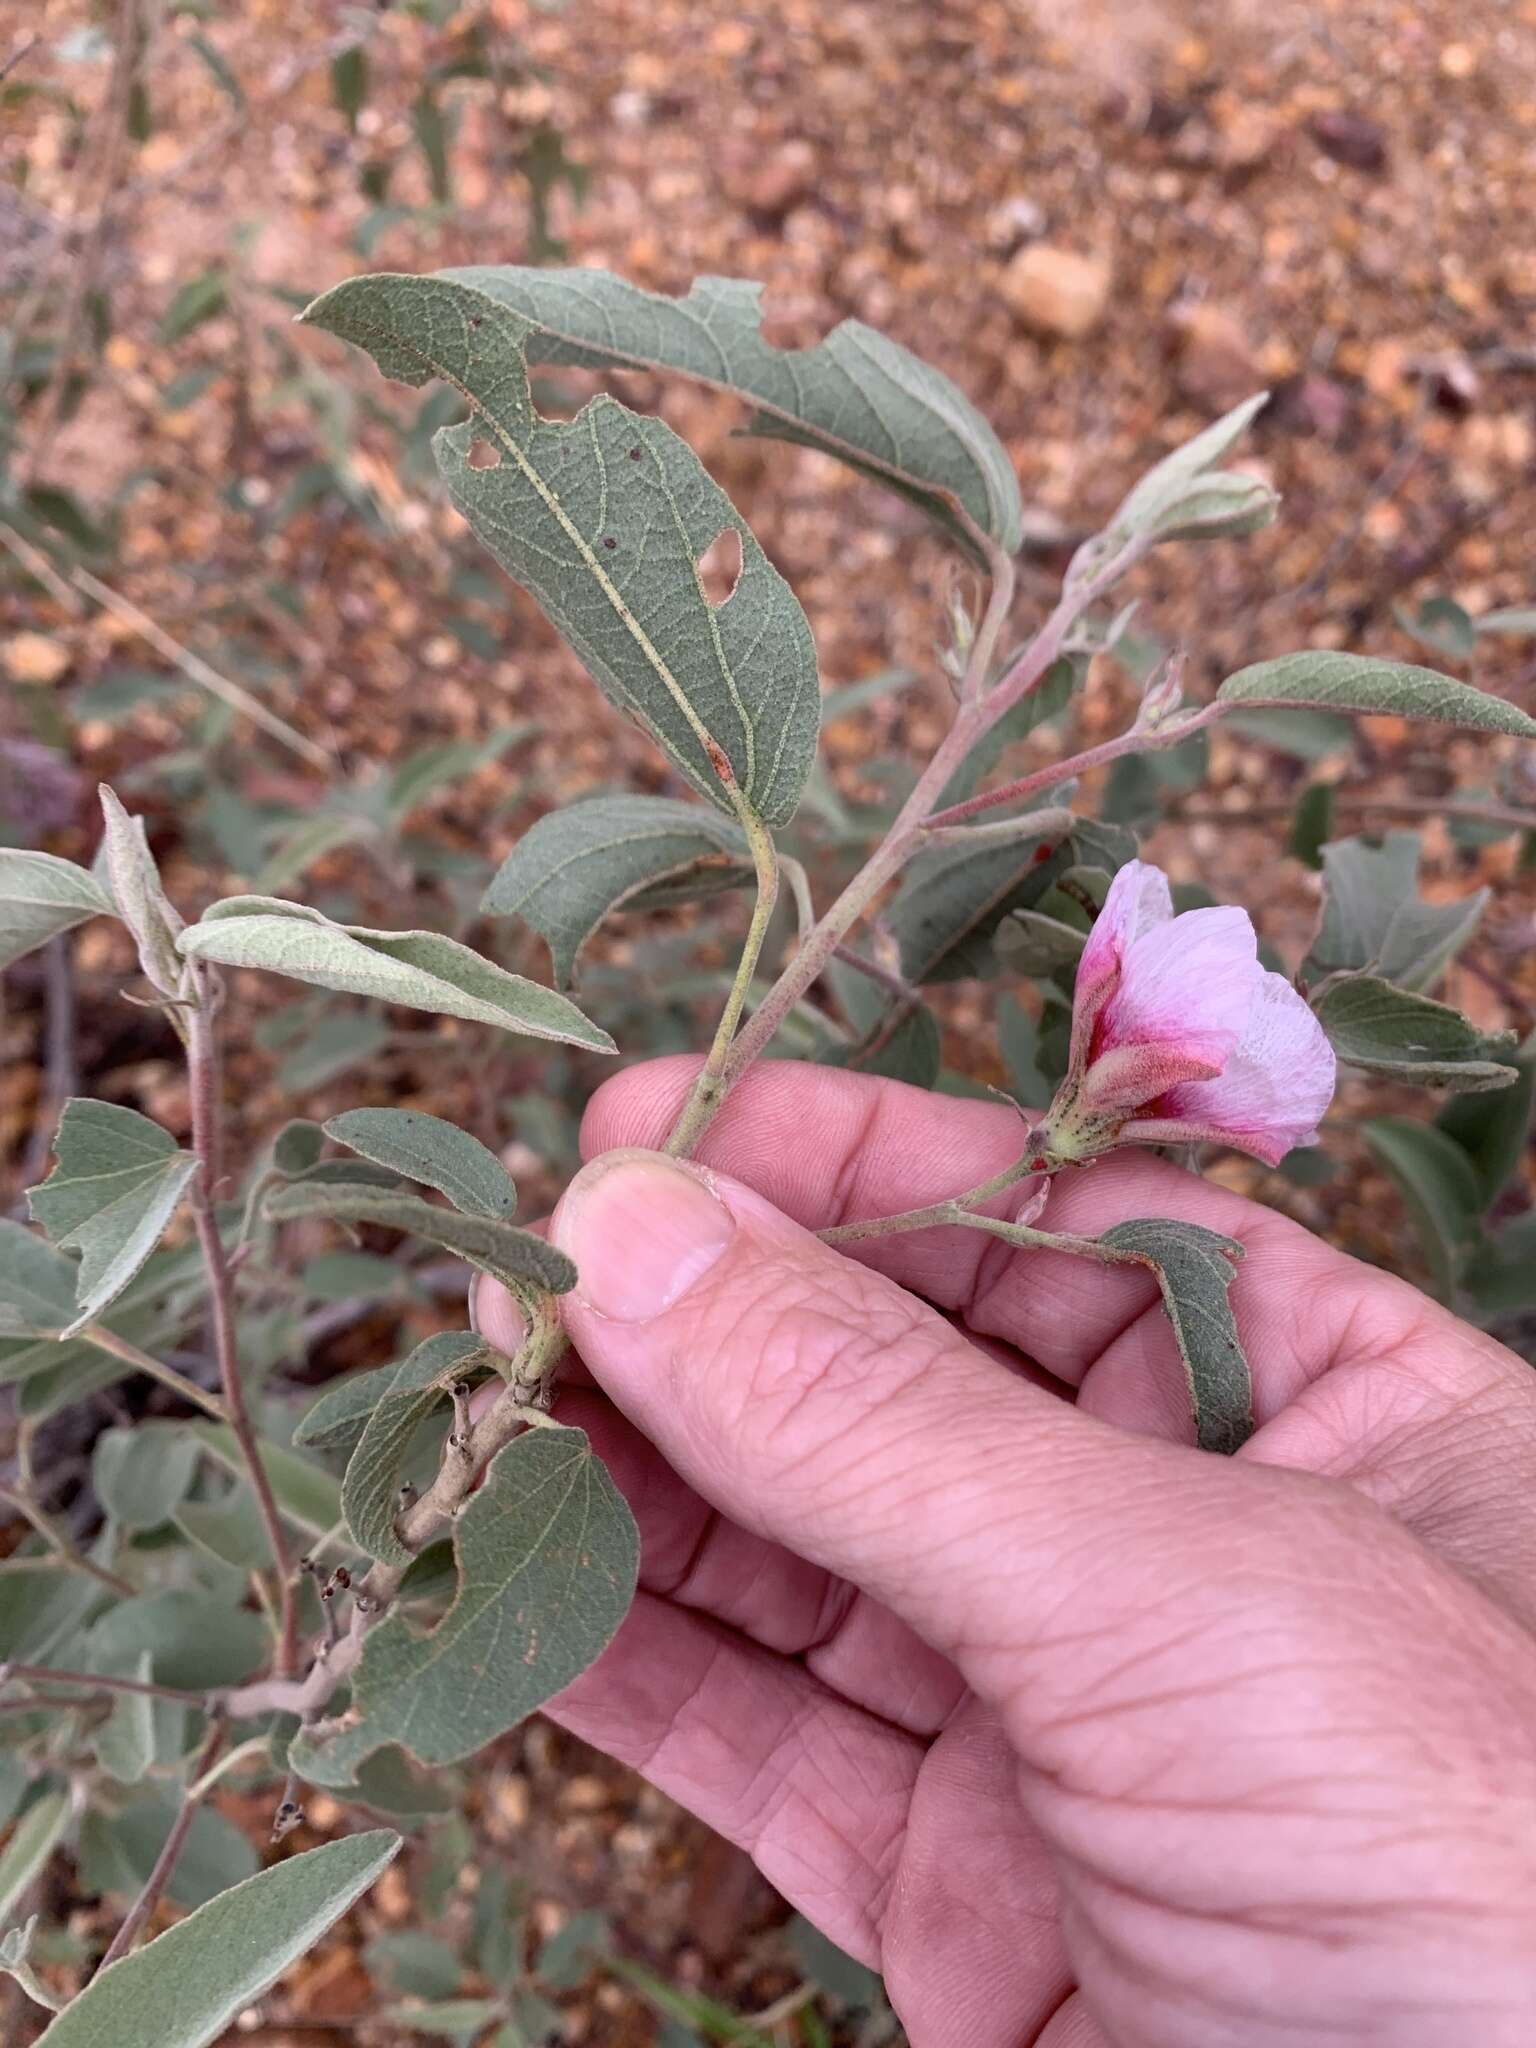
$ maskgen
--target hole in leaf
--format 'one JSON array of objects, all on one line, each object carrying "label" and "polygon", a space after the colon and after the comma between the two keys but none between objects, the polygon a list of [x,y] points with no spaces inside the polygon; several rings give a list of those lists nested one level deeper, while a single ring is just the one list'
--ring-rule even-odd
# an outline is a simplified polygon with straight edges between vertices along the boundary
[{"label": "hole in leaf", "polygon": [[707,602],[714,608],[725,603],[734,592],[743,569],[743,553],[739,534],[735,528],[727,527],[720,532],[704,551],[698,562],[698,577]]},{"label": "hole in leaf", "polygon": [[501,452],[494,444],[484,438],[476,438],[471,444],[466,461],[470,468],[479,471],[493,470],[499,468],[501,461]]},{"label": "hole in leaf", "polygon": [[821,343],[839,322],[827,316],[827,310],[804,298],[765,298],[760,304],[759,329],[762,340],[772,349],[782,352],[797,352],[812,349]]}]

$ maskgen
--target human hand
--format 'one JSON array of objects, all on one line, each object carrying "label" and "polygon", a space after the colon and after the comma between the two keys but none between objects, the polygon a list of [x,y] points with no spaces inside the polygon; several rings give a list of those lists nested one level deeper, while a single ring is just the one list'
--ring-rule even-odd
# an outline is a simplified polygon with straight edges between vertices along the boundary
[{"label": "human hand", "polygon": [[[689,1167],[612,1150],[661,1142],[697,1066],[670,1059],[619,1076],[593,1099],[582,1135],[588,1160],[551,1225],[582,1275],[565,1320],[593,1382],[563,1394],[559,1414],[590,1429],[642,1528],[642,1593],[614,1645],[549,1711],[747,1847],[769,1878],[836,1941],[880,1969],[916,2048],[1248,2048],[1316,2042],[1499,2048],[1536,2039],[1536,1380],[1522,1361],[1394,1280],[1348,1259],[1281,1217],[1152,1158],[1123,1154],[1055,1183],[1042,1227],[1093,1235],[1130,1216],[1176,1215],[1239,1238],[1248,1249],[1231,1294],[1253,1370],[1257,1433],[1233,1460],[1195,1452],[1183,1378],[1151,1277],[948,1228],[830,1249],[813,1229],[919,1206],[981,1181],[1018,1155],[1014,1114],[829,1069],[773,1064],[746,1075]],[[511,1348],[516,1311],[486,1282],[480,1327]]]}]

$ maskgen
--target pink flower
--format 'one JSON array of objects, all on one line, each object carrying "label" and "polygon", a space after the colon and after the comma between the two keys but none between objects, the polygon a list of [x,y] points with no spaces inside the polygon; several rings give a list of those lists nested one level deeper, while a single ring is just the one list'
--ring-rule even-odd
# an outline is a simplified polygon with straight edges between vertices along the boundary
[{"label": "pink flower", "polygon": [[1167,877],[1148,864],[1133,860],[1117,873],[1085,947],[1077,974],[1069,1071],[1039,1133],[1048,1159],[1082,1160],[1122,1143],[1221,1142],[1275,1165],[1295,1146],[1310,1143],[1334,1092],[1336,1065],[1333,1050],[1310,1008],[1285,978],[1260,967],[1253,924],[1240,907],[1197,909],[1175,917]]}]

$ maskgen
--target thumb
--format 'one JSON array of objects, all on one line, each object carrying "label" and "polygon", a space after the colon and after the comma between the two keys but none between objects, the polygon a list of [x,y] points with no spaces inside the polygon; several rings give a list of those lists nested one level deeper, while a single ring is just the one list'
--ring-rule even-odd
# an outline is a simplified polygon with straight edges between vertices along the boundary
[{"label": "thumb", "polygon": [[[884,1276],[844,1257],[729,1177],[648,1153],[625,1150],[591,1162],[568,1188],[550,1232],[579,1268],[576,1290],[563,1301],[567,1329],[595,1378],[694,1489],[730,1518],[861,1586],[960,1663],[973,1686],[996,1697],[1016,1673],[980,1669],[969,1647],[1029,1643],[1075,1597],[1067,1579],[1081,1574],[1109,1629],[1148,1594],[1146,1577],[1132,1561],[1116,1596],[1105,1583],[1105,1561],[1126,1555],[1126,1522],[1143,1527],[1158,1502],[1178,1503],[1181,1541],[1208,1547],[1192,1497],[1220,1463],[1178,1446],[1130,1436],[1078,1413],[973,1347],[935,1311]],[[1154,1547],[1168,1566],[1168,1531]]]}]

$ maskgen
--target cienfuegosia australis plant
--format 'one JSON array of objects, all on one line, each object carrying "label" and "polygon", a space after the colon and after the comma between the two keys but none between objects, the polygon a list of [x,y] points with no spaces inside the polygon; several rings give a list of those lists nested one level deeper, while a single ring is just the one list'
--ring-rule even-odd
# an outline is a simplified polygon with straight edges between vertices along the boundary
[{"label": "cienfuegosia australis plant", "polygon": [[[1269,485],[1225,461],[1265,402],[1256,395],[1159,462],[1074,556],[1049,616],[1016,644],[1020,490],[998,437],[946,378],[857,321],[798,352],[765,341],[755,286],[707,279],[676,301],[600,273],[491,268],[354,278],[315,301],[302,318],[368,353],[389,379],[450,387],[463,413],[433,444],[447,494],[487,550],[538,600],[610,701],[661,748],[680,793],[596,795],[542,818],[509,853],[481,907],[543,935],[559,987],[540,985],[442,932],[372,929],[275,896],[226,897],[189,922],[167,898],[141,824],[104,788],[105,839],[94,870],[41,853],[0,851],[0,937],[6,962],[92,916],[120,919],[136,943],[144,1001],[160,1006],[184,1049],[193,1110],[190,1146],[130,1108],[71,1100],[26,1226],[0,1224],[7,1322],[0,1371],[27,1390],[147,1373],[182,1399],[187,1419],[109,1433],[95,1459],[107,1526],[87,1553],[22,1491],[36,1544],[11,1563],[3,1700],[23,1738],[43,1856],[68,1828],[85,1753],[128,1786],[153,1769],[180,1787],[167,1841],[101,1971],[49,2029],[50,2048],[108,2037],[122,1998],[191,1993],[201,2041],[321,1932],[395,1852],[386,1832],[283,1858],[239,1889],[258,1952],[238,1984],[219,1968],[226,1893],[129,1958],[208,1792],[224,1773],[272,1777],[278,1838],[298,1823],[306,1785],[387,1813],[415,1768],[463,1761],[568,1684],[612,1639],[636,1585],[635,1525],[583,1434],[551,1414],[564,1346],[559,1301],[578,1279],[568,1258],[512,1219],[518,1197],[500,1161],[473,1137],[427,1112],[372,1106],[285,1127],[254,1161],[226,1157],[218,1043],[233,970],[256,970],[600,1057],[618,1048],[568,992],[582,947],[606,915],[750,891],[750,920],[701,1068],[666,1149],[689,1156],[747,1069],[777,1045],[933,1086],[939,1038],[922,989],[967,978],[1007,982],[1022,1104],[1015,1164],[938,1205],[828,1231],[834,1242],[946,1225],[1154,1272],[1205,1448],[1232,1452],[1251,1428],[1248,1370],[1227,1296],[1240,1246],[1197,1226],[1149,1216],[1090,1240],[1038,1228],[1048,1184],[1121,1146],[1234,1147],[1271,1166],[1313,1139],[1335,1091],[1336,1065],[1451,1091],[1473,1108],[1424,1131],[1484,1166],[1527,1065],[1428,993],[1482,907],[1420,901],[1412,836],[1329,841],[1310,813],[1324,914],[1298,975],[1262,956],[1247,912],[1180,891],[1137,855],[1135,788],[1113,776],[1099,817],[1078,793],[1090,770],[1187,768],[1215,725],[1383,712],[1529,741],[1536,725],[1510,703],[1431,669],[1335,651],[1290,652],[1239,670],[1202,703],[1186,702],[1179,655],[1148,661],[1138,715],[1121,735],[1010,778],[1004,750],[1068,711],[1096,653],[1128,655],[1136,628],[1119,586],[1154,548],[1249,536],[1277,515]],[[952,603],[944,654],[954,718],[838,888],[819,893],[793,820],[814,778],[822,698],[811,632],[794,594],[695,455],[671,429],[604,394],[564,422],[536,410],[530,377],[559,368],[672,371],[744,398],[754,432],[821,450],[922,509],[952,545],[975,601]],[[506,1285],[525,1312],[526,1341],[508,1357],[470,1330],[435,1335],[399,1362],[339,1379],[279,1442],[258,1319],[287,1225],[408,1233]],[[160,1351],[205,1318],[218,1364],[217,1392],[188,1378]],[[719,537],[733,536],[740,571],[722,598],[705,571]],[[28,1970],[23,1934],[5,1966]]]}]

